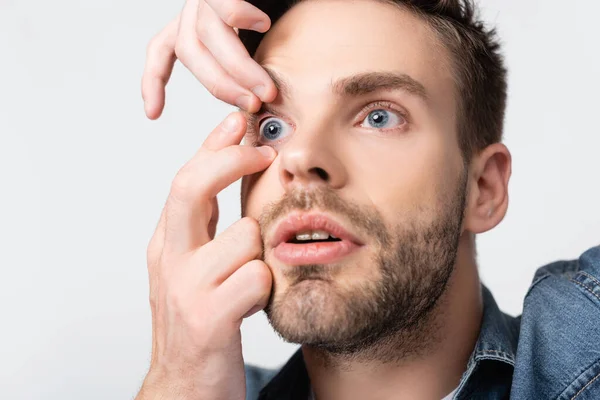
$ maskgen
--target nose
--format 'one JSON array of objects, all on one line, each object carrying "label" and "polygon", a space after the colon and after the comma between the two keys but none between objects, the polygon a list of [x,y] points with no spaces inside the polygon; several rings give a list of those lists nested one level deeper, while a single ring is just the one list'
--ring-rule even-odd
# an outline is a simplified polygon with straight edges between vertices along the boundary
[{"label": "nose", "polygon": [[279,152],[280,161],[279,168],[279,176],[281,184],[286,191],[291,191],[295,189],[308,190],[320,185],[325,185],[332,189],[338,189],[344,186],[347,180],[347,171],[342,162],[341,146],[336,145],[335,140],[331,132],[325,132],[321,129],[297,130]]}]

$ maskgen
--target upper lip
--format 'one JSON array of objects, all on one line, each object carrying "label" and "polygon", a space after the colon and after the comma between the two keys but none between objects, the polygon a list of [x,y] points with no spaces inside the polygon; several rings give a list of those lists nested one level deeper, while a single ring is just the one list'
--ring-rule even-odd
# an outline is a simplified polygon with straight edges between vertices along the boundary
[{"label": "upper lip", "polygon": [[329,216],[323,213],[306,213],[294,212],[290,214],[276,226],[271,242],[273,248],[280,244],[289,240],[296,236],[296,234],[306,231],[320,230],[325,231],[342,240],[347,240],[359,245],[363,244],[357,237],[342,227],[342,225]]}]

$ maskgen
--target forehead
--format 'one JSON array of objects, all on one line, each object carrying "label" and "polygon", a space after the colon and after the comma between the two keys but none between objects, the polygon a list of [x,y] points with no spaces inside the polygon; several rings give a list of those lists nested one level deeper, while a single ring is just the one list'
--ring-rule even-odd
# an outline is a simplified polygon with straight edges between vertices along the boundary
[{"label": "forehead", "polygon": [[332,82],[338,79],[366,72],[379,71],[391,71],[408,75],[419,82],[435,97],[452,95],[453,85],[448,54],[436,35],[423,20],[401,7],[378,0],[304,0],[283,15],[265,35],[254,57],[261,64],[271,68],[292,81],[294,92],[321,92],[329,89]]}]

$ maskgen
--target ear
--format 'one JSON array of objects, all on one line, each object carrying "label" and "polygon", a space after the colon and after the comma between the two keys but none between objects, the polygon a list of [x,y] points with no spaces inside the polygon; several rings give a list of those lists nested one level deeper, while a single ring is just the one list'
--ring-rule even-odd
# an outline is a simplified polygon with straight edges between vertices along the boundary
[{"label": "ear", "polygon": [[501,143],[496,143],[487,147],[477,155],[473,157],[470,168],[471,172],[469,180],[469,195],[467,208],[465,212],[465,218],[464,229],[476,234],[485,232],[497,226],[505,217],[508,206],[508,185],[511,174],[512,164],[511,154],[506,146]]}]

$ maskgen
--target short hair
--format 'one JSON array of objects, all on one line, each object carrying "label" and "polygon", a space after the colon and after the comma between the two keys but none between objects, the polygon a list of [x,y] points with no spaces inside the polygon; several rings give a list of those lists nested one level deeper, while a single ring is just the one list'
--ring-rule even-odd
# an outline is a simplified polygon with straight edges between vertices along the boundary
[{"label": "short hair", "polygon": [[[459,146],[466,164],[472,156],[486,147],[502,140],[507,91],[507,73],[495,29],[487,29],[479,18],[476,6],[472,0],[372,0],[384,3],[396,5],[413,13],[427,24],[438,37],[451,55],[450,63],[453,70],[459,100],[457,104],[457,127]],[[273,24],[288,10],[304,0],[248,0],[268,14]],[[239,29],[239,36],[252,58],[265,34],[254,31]]]}]

